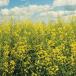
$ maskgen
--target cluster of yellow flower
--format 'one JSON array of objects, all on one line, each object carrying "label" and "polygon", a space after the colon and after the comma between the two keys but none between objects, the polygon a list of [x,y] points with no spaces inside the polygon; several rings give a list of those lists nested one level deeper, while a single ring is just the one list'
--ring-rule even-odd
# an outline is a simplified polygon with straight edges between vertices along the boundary
[{"label": "cluster of yellow flower", "polygon": [[13,25],[12,23],[13,23],[12,21],[8,21],[10,22],[0,24],[0,76],[76,76],[76,26],[75,22],[63,22],[65,21],[57,22],[52,22],[47,24],[42,22],[34,23],[31,21],[24,21],[16,22],[15,21]]}]

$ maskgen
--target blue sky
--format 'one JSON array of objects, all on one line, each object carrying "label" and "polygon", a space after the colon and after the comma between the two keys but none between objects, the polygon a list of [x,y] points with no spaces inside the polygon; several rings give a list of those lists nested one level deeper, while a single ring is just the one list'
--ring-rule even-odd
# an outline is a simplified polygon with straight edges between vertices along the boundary
[{"label": "blue sky", "polygon": [[9,5],[8,3],[8,8],[11,8],[17,6],[22,6],[35,5],[45,5],[46,4],[51,5],[53,2],[53,0],[10,0]]},{"label": "blue sky", "polygon": [[42,19],[52,18],[52,19],[57,17],[58,16],[67,16],[76,15],[76,7],[75,9],[76,5],[76,0],[0,0],[0,15],[4,17],[11,15],[12,15],[16,17],[20,17],[22,20],[22,18],[26,18],[26,17],[34,19],[36,18],[39,19],[37,18]]}]

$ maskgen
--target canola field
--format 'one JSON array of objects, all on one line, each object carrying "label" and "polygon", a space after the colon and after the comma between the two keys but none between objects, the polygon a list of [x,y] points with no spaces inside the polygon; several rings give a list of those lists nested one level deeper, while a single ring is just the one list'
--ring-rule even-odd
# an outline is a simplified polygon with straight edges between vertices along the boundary
[{"label": "canola field", "polygon": [[19,21],[13,22],[15,21],[4,22],[0,24],[0,76],[76,76],[76,21],[65,22],[61,20],[60,21],[52,22],[48,22],[47,24],[43,22],[37,22],[35,23],[29,20]]}]

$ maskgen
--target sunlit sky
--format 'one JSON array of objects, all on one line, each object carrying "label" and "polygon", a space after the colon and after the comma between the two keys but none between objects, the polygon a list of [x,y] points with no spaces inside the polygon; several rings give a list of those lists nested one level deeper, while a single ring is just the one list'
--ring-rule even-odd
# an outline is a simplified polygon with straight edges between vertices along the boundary
[{"label": "sunlit sky", "polygon": [[58,16],[67,16],[76,15],[76,0],[0,0],[0,17],[4,17],[12,15],[19,18],[19,17],[21,18],[25,18],[28,17],[26,18],[39,19],[54,18],[56,18]]}]

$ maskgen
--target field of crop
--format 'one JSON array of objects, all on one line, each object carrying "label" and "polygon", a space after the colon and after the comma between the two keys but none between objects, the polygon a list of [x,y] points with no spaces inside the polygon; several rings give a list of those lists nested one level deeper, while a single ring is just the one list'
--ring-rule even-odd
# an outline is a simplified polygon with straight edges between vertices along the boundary
[{"label": "field of crop", "polygon": [[26,21],[19,21],[13,22],[15,21],[4,22],[0,24],[0,76],[76,76],[76,21],[65,22],[61,20],[59,20],[55,22],[50,22],[47,24],[46,24],[42,22],[37,22],[35,23],[29,20],[24,20]]}]

